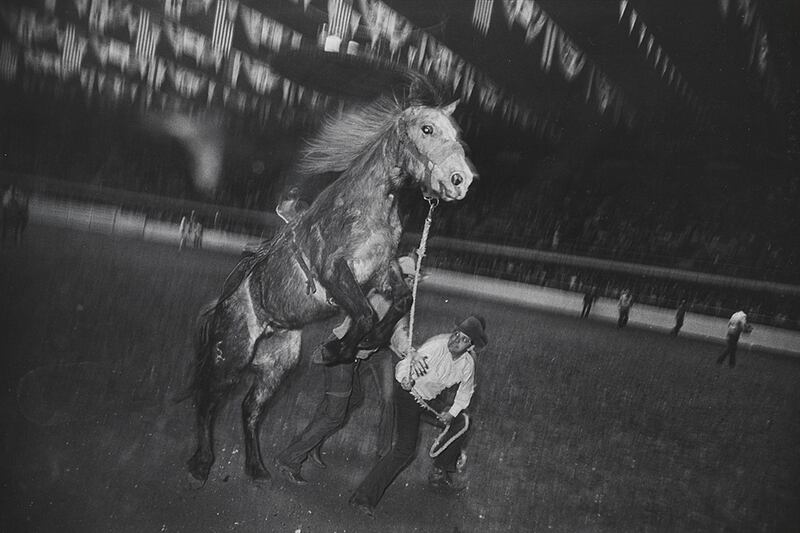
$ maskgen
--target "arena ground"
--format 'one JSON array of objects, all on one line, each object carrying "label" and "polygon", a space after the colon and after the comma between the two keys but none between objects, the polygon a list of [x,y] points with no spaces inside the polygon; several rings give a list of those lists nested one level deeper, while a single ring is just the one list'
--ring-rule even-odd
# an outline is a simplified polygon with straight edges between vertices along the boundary
[{"label": "arena ground", "polygon": [[[743,350],[734,369],[713,364],[721,345],[632,328],[618,330],[607,322],[574,318],[420,289],[416,339],[450,329],[455,319],[476,311],[487,317],[491,345],[478,359],[478,391],[472,411],[474,423],[465,475],[469,488],[455,497],[429,491],[425,482],[429,461],[425,452],[435,433],[427,427],[417,460],[389,488],[373,520],[356,513],[345,502],[373,461],[375,404],[369,401],[325,447],[328,470],[304,467],[311,484],[299,488],[276,478],[270,487],[255,487],[244,475],[238,398],[218,417],[217,460],[205,488],[191,489],[184,466],[194,447],[192,402],[175,402],[186,385],[194,318],[199,306],[215,296],[235,256],[77,232],[33,226],[21,247],[4,246],[0,256],[2,351],[2,498],[1,531],[325,531],[465,531],[793,531],[800,522],[800,369],[799,359]],[[308,354],[334,321],[306,329],[302,362],[272,403],[262,428],[263,452],[269,461],[309,419],[321,391],[321,371],[308,363]]]}]

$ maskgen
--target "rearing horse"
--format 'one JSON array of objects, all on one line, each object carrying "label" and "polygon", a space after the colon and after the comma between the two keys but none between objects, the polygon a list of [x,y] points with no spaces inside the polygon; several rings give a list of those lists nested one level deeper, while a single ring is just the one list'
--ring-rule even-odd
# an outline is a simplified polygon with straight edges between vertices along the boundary
[{"label": "rearing horse", "polygon": [[[248,371],[254,379],[242,403],[246,471],[255,481],[270,479],[260,454],[259,430],[266,404],[286,374],[299,360],[303,326],[330,317],[340,309],[352,317],[352,326],[342,339],[326,345],[324,363],[331,364],[352,361],[358,347],[375,347],[387,341],[394,325],[411,307],[411,292],[403,281],[395,259],[402,230],[396,193],[403,187],[418,187],[427,196],[447,201],[463,200],[476,174],[461,145],[459,128],[451,116],[457,102],[444,106],[427,106],[384,96],[361,108],[345,112],[327,121],[301,154],[300,174],[319,175],[325,172],[341,173],[335,181],[320,193],[311,206],[253,253],[244,256],[228,278],[218,301],[202,314],[193,388],[197,421],[197,450],[187,464],[192,477],[205,483],[213,463],[213,424],[219,404]],[[391,288],[393,307],[380,321],[364,295],[372,287]]]}]

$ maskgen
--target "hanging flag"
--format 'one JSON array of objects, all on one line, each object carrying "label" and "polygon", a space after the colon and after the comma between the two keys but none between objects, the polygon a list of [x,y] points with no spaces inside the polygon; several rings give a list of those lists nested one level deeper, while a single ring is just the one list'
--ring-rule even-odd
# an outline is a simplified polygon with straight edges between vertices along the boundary
[{"label": "hanging flag", "polygon": [[230,51],[233,39],[234,25],[234,18],[230,16],[229,11],[230,0],[218,0],[214,20],[211,44],[213,51],[223,58],[227,57]]},{"label": "hanging flag", "polygon": [[723,18],[727,18],[729,11],[730,0],[719,0],[719,4],[720,12]]},{"label": "hanging flag", "polygon": [[757,7],[755,0],[738,0],[738,12],[741,17],[742,21],[742,26],[745,28],[749,28],[751,25],[754,19]]},{"label": "hanging flag", "polygon": [[275,73],[267,64],[246,56],[242,56],[242,67],[246,75],[248,81],[250,85],[258,94],[263,95],[273,90],[281,81],[280,76]]},{"label": "hanging flag", "polygon": [[475,0],[472,17],[472,26],[476,29],[486,38],[490,27],[493,8],[494,0]]},{"label": "hanging flag", "polygon": [[152,59],[155,55],[157,46],[161,33],[161,28],[158,24],[151,22],[151,15],[149,11],[141,10],[139,14],[138,29],[137,35],[135,41],[135,45],[134,52],[138,58],[148,61]]},{"label": "hanging flag", "polygon": [[620,0],[619,7],[619,13],[618,22],[621,22],[624,14],[628,5],[628,0]]},{"label": "hanging flag", "polygon": [[522,5],[522,0],[501,0],[501,5],[503,9],[503,13],[505,14],[508,27],[510,31],[513,25],[517,18],[520,13]]},{"label": "hanging flag", "polygon": [[589,70],[587,86],[585,97],[585,102],[587,103],[590,101],[592,93],[592,88],[594,81],[595,71],[595,67],[593,64]]},{"label": "hanging flag", "polygon": [[557,28],[553,22],[548,19],[545,32],[544,43],[542,48],[541,65],[542,69],[546,72],[549,72],[552,63],[552,59],[556,40]]},{"label": "hanging flag", "polygon": [[654,44],[654,38],[651,34],[648,39],[646,50],[646,58],[649,58],[651,52]]},{"label": "hanging flag", "polygon": [[4,40],[0,44],[0,77],[6,81],[14,81],[17,76],[19,60],[19,49],[14,43]]},{"label": "hanging flag", "polygon": [[635,9],[631,9],[631,14],[629,20],[629,34],[631,34],[632,33],[637,21],[638,15]]},{"label": "hanging flag", "polygon": [[603,115],[613,101],[615,91],[610,81],[604,73],[596,72],[594,77],[595,79],[595,91],[598,111]]},{"label": "hanging flag", "polygon": [[183,7],[183,0],[164,0],[164,13],[166,17],[174,20],[175,21],[180,21],[181,16]]},{"label": "hanging flag", "polygon": [[75,26],[71,24],[67,24],[65,28],[59,35],[59,44],[62,54],[62,77],[68,77],[79,72],[84,55],[88,44],[87,39],[82,36],[76,34]]},{"label": "hanging flag", "polygon": [[636,46],[641,46],[645,36],[647,32],[647,28],[646,24],[642,23],[640,26],[639,32],[638,45]]},{"label": "hanging flag", "polygon": [[526,28],[525,43],[528,45],[535,40],[544,28],[548,20],[547,15],[536,5],[531,3],[534,9],[531,12],[531,17]]},{"label": "hanging flag", "polygon": [[558,55],[559,63],[567,81],[572,81],[582,70],[585,64],[585,58],[584,54],[564,32],[560,32],[558,36],[558,47],[559,51]]}]

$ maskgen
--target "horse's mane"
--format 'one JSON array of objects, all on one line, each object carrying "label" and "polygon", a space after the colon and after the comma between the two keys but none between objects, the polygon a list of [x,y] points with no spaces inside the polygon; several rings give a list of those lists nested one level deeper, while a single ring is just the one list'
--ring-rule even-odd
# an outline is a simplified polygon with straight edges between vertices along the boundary
[{"label": "horse's mane", "polygon": [[354,104],[335,115],[326,117],[318,131],[306,141],[305,145],[300,151],[294,170],[295,175],[301,180],[327,173],[339,173],[345,170],[360,156],[375,145],[394,125],[394,121],[404,109],[413,105],[440,107],[446,104],[446,92],[426,77],[412,71],[403,72],[402,88],[388,95],[383,95],[366,104]]}]

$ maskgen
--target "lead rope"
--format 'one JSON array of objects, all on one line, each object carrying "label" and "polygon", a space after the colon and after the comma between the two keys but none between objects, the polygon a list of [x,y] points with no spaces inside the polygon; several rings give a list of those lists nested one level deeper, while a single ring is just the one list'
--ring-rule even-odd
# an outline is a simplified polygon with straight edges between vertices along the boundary
[{"label": "lead rope", "polygon": [[[418,286],[422,262],[426,251],[426,245],[430,230],[433,212],[439,203],[437,198],[425,197],[429,204],[429,210],[424,225],[418,249],[414,280],[412,290],[412,304],[409,317],[409,330],[406,349],[406,357],[408,357],[412,348]],[[441,442],[450,429],[451,424],[447,424],[433,443],[429,452],[429,457],[436,457],[456,439],[464,433],[469,428],[469,419],[465,413],[465,427],[451,437],[442,445]],[[414,393],[413,389],[408,391],[419,405],[431,413],[438,419],[439,413],[434,409],[423,399]],[[411,381],[412,373],[412,367],[409,363],[408,377]],[[463,462],[467,459],[459,457],[459,461]]]},{"label": "lead rope", "polygon": [[[432,215],[435,208],[438,204],[438,199],[425,197],[429,204],[429,210],[424,225],[419,246],[417,249],[417,259],[415,267],[415,273],[412,291],[412,304],[409,316],[409,330],[405,352],[407,357],[412,348],[416,306],[417,293],[422,261],[425,255],[426,245],[429,234],[432,221]],[[409,365],[409,380],[411,377],[411,365]]]}]

